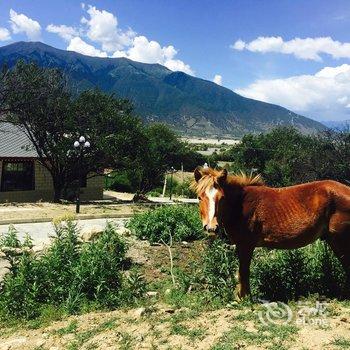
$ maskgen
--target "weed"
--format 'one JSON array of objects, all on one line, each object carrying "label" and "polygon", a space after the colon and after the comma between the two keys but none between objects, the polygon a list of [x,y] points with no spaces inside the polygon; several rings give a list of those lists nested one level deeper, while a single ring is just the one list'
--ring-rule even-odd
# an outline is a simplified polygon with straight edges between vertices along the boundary
[{"label": "weed", "polygon": [[331,343],[331,345],[333,345],[343,349],[349,349],[350,347],[350,339],[349,339],[342,337],[336,337]]},{"label": "weed", "polygon": [[62,336],[66,334],[75,333],[78,327],[78,323],[77,320],[72,320],[67,326],[54,331],[53,330],[53,334],[58,334],[56,335]]},{"label": "weed", "polygon": [[106,330],[111,329],[115,326],[116,320],[117,319],[113,318],[111,319],[106,321],[102,323],[94,328],[93,329],[78,333],[76,333],[75,338],[68,346],[67,349],[70,350],[76,350],[78,349],[90,339]]},{"label": "weed", "polygon": [[168,243],[170,235],[173,237],[174,241],[192,240],[202,238],[202,227],[197,208],[193,206],[185,205],[175,205],[171,206],[164,206],[145,213],[137,214],[130,220],[128,226],[139,238],[148,240],[152,243],[164,241]]},{"label": "weed", "polygon": [[56,223],[56,237],[50,248],[40,256],[34,256],[28,249],[31,241],[28,239],[21,245],[13,228],[0,241],[1,246],[10,246],[23,251],[14,253],[7,249],[8,259],[10,263],[10,271],[5,276],[0,291],[0,317],[5,319],[10,317],[26,319],[33,319],[39,317],[38,325],[64,313],[70,314],[100,308],[114,308],[123,304],[133,303],[142,296],[145,290],[145,284],[142,277],[137,272],[132,271],[127,279],[123,277],[122,272],[127,266],[125,256],[127,248],[125,243],[117,234],[112,225],[108,224],[101,236],[93,242],[81,244],[78,239],[78,231],[76,225],[71,221]]}]

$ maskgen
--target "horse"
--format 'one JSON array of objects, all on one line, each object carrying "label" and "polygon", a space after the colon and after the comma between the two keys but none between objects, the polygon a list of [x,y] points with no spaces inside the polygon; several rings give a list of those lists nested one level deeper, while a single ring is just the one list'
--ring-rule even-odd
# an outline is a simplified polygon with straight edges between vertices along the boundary
[{"label": "horse", "polygon": [[346,287],[350,292],[350,187],[338,182],[330,180],[317,181],[281,188],[274,188],[266,186],[260,175],[250,176],[243,173],[239,175],[228,175],[227,170],[217,170],[210,168],[195,168],[192,187],[198,195],[200,214],[204,230],[211,236],[217,237],[220,232],[225,232],[229,244],[235,244],[239,263],[237,293],[238,300],[250,295],[249,271],[251,261],[255,247],[264,247],[276,249],[293,249],[305,246],[320,238],[326,240],[344,268],[346,275]]}]

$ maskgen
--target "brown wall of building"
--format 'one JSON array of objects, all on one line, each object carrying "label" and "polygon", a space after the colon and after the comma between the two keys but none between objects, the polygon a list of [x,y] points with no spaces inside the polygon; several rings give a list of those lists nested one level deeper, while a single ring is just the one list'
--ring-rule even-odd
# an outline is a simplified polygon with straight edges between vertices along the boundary
[{"label": "brown wall of building", "polygon": [[[35,161],[35,190],[29,191],[18,191],[0,192],[0,202],[25,202],[48,201],[52,201],[54,192],[53,189],[52,177],[45,167],[44,167],[37,161]],[[87,187],[81,189],[81,200],[85,201],[90,200],[96,200],[103,199],[103,192],[104,180],[103,176],[96,176],[87,180]],[[0,180],[2,175],[2,162],[0,159]]]}]

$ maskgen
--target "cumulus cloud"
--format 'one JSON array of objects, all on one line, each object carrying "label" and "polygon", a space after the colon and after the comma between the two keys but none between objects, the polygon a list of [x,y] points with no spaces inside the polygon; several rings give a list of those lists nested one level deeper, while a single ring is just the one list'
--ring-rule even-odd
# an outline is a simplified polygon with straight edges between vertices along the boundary
[{"label": "cumulus cloud", "polygon": [[161,64],[174,71],[182,71],[188,74],[194,75],[194,73],[190,67],[182,61],[175,58],[177,54],[177,50],[171,45],[162,47],[158,42],[152,40],[150,41],[144,36],[136,36],[132,42],[131,46],[127,50],[123,51],[119,50],[114,53],[112,57],[126,57],[132,60],[145,63],[157,63]]},{"label": "cumulus cloud", "polygon": [[10,33],[8,29],[1,27],[0,28],[0,41],[6,41],[11,39]]},{"label": "cumulus cloud", "polygon": [[[178,51],[171,45],[162,47],[157,41],[151,40],[142,35],[138,35],[131,29],[123,30],[118,27],[118,20],[115,15],[105,10],[100,10],[93,6],[82,3],[81,6],[88,16],[81,19],[81,25],[78,29],[64,25],[57,25],[51,24],[46,27],[47,31],[58,35],[69,43],[67,50],[75,51],[86,55],[102,57],[125,57],[137,61],[145,63],[158,63],[165,66],[169,69],[175,71],[182,71],[189,74],[194,75],[193,71],[189,65],[177,58]],[[94,46],[95,43],[102,48],[100,50]],[[93,42],[90,45],[86,40]]]},{"label": "cumulus cloud", "polygon": [[46,27],[46,31],[57,34],[62,38],[67,41],[71,40],[74,37],[78,36],[79,34],[78,30],[70,26],[62,25],[57,25],[51,24]]},{"label": "cumulus cloud", "polygon": [[71,39],[69,44],[67,48],[68,51],[73,51],[86,55],[90,56],[103,57],[107,57],[107,53],[100,50],[82,40],[80,37],[75,37]]},{"label": "cumulus cloud", "polygon": [[12,9],[10,9],[10,20],[11,28],[14,34],[23,33],[25,33],[29,40],[39,40],[41,36],[41,27],[39,23],[23,14],[19,14],[15,11]]},{"label": "cumulus cloud", "polygon": [[[118,21],[116,16],[109,12],[104,10],[99,10],[94,6],[89,5],[87,11],[89,18],[82,17],[81,22],[88,27],[87,34],[88,38],[93,41],[101,44],[103,50],[109,52],[113,52],[117,50],[120,50],[127,46],[131,44],[133,38],[135,37],[136,33],[130,29],[123,31],[118,28]],[[84,5],[83,9],[86,7]]]},{"label": "cumulus cloud", "polygon": [[260,37],[250,42],[245,42],[240,39],[235,42],[231,47],[232,49],[241,51],[246,50],[253,52],[263,53],[272,52],[293,55],[299,59],[321,61],[321,54],[327,54],[336,59],[343,58],[350,58],[350,43],[344,43],[334,40],[330,37],[306,38],[295,38],[285,42],[281,36],[272,37]]},{"label": "cumulus cloud", "polygon": [[222,84],[222,76],[217,74],[217,75],[214,76],[213,82],[216,83],[216,84],[221,86]]},{"label": "cumulus cloud", "polygon": [[306,75],[294,76],[284,79],[258,80],[245,88],[234,90],[243,96],[281,105],[292,110],[320,119],[336,119],[341,120],[350,116],[350,64],[344,64],[336,67],[326,67],[319,71],[313,75]]}]

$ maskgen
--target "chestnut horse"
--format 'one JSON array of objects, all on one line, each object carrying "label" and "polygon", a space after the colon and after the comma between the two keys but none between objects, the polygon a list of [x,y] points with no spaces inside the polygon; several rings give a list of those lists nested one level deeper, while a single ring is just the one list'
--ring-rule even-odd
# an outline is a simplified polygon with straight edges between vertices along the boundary
[{"label": "chestnut horse", "polygon": [[350,187],[332,180],[318,181],[282,188],[271,188],[266,186],[259,175],[254,177],[245,175],[228,175],[226,170],[219,171],[209,168],[203,169],[197,168],[194,173],[195,180],[193,187],[199,197],[199,204],[203,227],[208,233],[215,236],[221,230],[225,232],[230,244],[235,244],[239,263],[237,295],[240,299],[250,293],[249,280],[250,264],[255,246],[282,249],[291,249],[305,246],[320,238],[326,240],[344,267],[347,277],[346,288],[350,287]]}]

